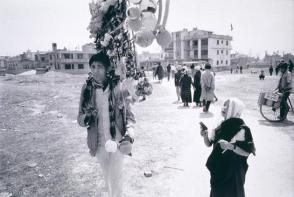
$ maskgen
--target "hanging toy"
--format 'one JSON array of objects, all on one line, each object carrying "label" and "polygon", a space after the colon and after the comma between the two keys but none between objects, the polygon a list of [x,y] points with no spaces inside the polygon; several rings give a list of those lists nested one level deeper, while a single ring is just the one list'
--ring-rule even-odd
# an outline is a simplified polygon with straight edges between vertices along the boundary
[{"label": "hanging toy", "polygon": [[152,31],[148,30],[145,30],[141,31],[137,33],[136,34],[134,40],[135,38],[135,43],[142,47],[146,47],[150,46],[155,38],[155,37]]},{"label": "hanging toy", "polygon": [[150,12],[145,12],[143,13],[142,14],[142,29],[146,30],[150,30],[153,31],[155,29],[157,22],[156,18],[154,14]]},{"label": "hanging toy", "polygon": [[165,48],[169,46],[169,45],[172,41],[172,37],[170,33],[166,30],[162,28],[161,31],[160,29],[156,37],[157,43],[163,48]]},{"label": "hanging toy", "polygon": [[[154,0],[128,0],[133,4],[127,10],[127,19],[124,25],[129,29],[135,32],[134,35],[134,42],[138,45],[142,47],[146,47],[150,46],[156,37],[157,43],[163,48],[167,48],[172,41],[172,36],[165,28],[167,22],[169,7],[170,0],[165,0],[165,8],[164,13],[162,12],[163,8],[162,0],[158,0],[158,9],[157,6],[157,2]],[[156,18],[156,13],[157,9],[159,11]],[[162,23],[160,22],[163,18]],[[139,10],[137,6],[139,6]]]},{"label": "hanging toy", "polygon": [[126,21],[127,27],[133,31],[137,32],[138,31],[141,29],[142,25],[142,21],[140,19],[130,20],[132,19],[127,19]]},{"label": "hanging toy", "polygon": [[105,144],[105,150],[106,152],[110,152],[113,153],[117,151],[118,146],[116,142],[117,141],[111,140],[107,140]]},{"label": "hanging toy", "polygon": [[150,12],[155,13],[156,11],[157,6],[155,1],[153,0],[142,0],[140,3],[140,7],[141,11],[146,12]]},{"label": "hanging toy", "polygon": [[142,1],[140,0],[130,0],[131,3],[136,4],[138,4]]},{"label": "hanging toy", "polygon": [[127,12],[127,15],[128,19],[135,20],[135,19],[139,19],[141,14],[141,10],[139,8],[135,6],[132,6],[128,8],[126,14]]}]

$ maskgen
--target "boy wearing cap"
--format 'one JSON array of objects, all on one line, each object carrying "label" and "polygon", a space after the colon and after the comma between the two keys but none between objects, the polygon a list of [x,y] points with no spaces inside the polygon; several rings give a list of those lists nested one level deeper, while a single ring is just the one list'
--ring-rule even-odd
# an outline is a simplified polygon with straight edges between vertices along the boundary
[{"label": "boy wearing cap", "polygon": [[79,107],[78,120],[79,125],[83,127],[87,127],[87,143],[90,151],[90,155],[97,157],[103,172],[107,191],[110,197],[122,197],[122,172],[125,150],[125,146],[120,150],[119,145],[126,142],[133,143],[133,124],[135,123],[135,119],[130,107],[129,102],[126,98],[129,96],[128,92],[122,89],[119,78],[119,76],[114,75],[109,58],[105,53],[101,52],[92,56],[89,61],[91,72],[89,77],[82,88]]}]

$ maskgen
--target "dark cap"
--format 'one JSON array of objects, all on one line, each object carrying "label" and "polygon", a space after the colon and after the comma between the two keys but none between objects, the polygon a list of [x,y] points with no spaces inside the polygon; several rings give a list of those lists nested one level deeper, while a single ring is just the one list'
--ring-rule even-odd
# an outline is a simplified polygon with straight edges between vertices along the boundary
[{"label": "dark cap", "polygon": [[288,65],[286,62],[283,61],[279,63],[278,68],[281,69],[287,69]]},{"label": "dark cap", "polygon": [[103,64],[105,67],[106,68],[110,67],[111,63],[110,62],[109,56],[105,53],[104,52],[100,52],[92,56],[91,57],[89,61],[89,63],[90,67],[92,63],[96,61],[96,62],[100,62],[103,63]]}]

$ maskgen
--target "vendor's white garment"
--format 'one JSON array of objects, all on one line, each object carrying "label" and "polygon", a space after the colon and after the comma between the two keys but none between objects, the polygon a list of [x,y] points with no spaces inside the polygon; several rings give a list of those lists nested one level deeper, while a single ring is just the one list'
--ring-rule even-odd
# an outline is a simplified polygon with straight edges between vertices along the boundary
[{"label": "vendor's white garment", "polygon": [[[109,89],[107,88],[104,92],[101,88],[96,90],[96,102],[98,113],[98,132],[99,138],[98,147],[98,151],[96,155],[101,166],[104,176],[105,180],[105,184],[108,190],[109,197],[122,197],[122,172],[124,155],[123,155],[118,151],[114,153],[109,153],[105,151],[105,142],[111,138],[110,130],[109,107],[109,103],[108,99],[109,95]],[[116,141],[118,142],[121,138],[121,134],[117,130],[116,135]]]}]

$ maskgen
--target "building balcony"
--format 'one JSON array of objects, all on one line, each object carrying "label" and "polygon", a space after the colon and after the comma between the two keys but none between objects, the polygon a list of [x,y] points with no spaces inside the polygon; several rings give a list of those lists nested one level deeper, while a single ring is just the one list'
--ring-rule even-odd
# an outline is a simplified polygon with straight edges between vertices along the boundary
[{"label": "building balcony", "polygon": [[57,62],[60,63],[88,63],[89,60],[87,59],[58,59]]}]

